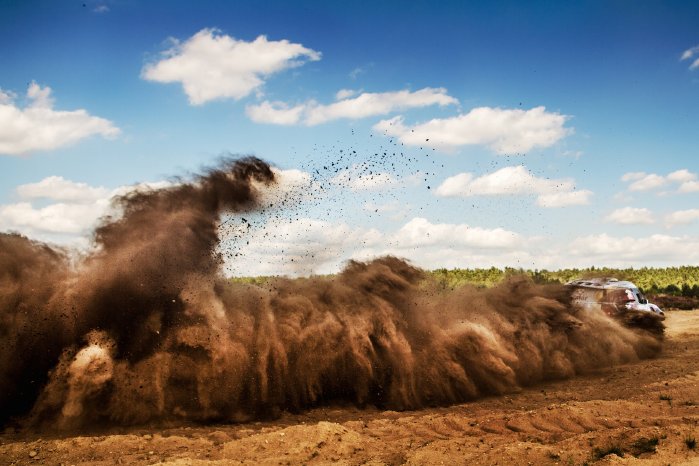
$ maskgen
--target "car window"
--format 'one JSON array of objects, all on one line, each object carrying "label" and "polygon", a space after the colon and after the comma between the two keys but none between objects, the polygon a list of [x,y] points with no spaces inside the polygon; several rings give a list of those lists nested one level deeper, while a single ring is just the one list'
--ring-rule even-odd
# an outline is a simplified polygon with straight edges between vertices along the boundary
[{"label": "car window", "polygon": [[638,302],[642,304],[648,304],[647,298],[638,290],[635,290],[635,292]]}]

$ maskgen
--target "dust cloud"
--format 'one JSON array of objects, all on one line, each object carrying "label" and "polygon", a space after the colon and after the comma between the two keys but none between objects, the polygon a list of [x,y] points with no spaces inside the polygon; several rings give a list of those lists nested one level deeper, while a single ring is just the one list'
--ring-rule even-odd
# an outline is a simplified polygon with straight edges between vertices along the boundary
[{"label": "dust cloud", "polygon": [[276,279],[263,286],[231,282],[221,274],[222,256],[218,251],[220,215],[270,207],[261,204],[266,191],[276,189],[273,169],[257,158],[224,161],[218,168],[167,188],[136,191],[113,199],[122,214],[104,219],[94,234],[94,251],[80,258],[15,234],[0,234],[0,421],[36,428],[65,430],[159,422],[232,422],[267,418],[324,404],[339,403],[402,410],[462,402],[486,395],[507,393],[539,381],[569,377],[600,367],[653,356],[660,350],[660,342],[647,332],[630,330],[600,314],[577,312],[565,287],[540,285],[517,277],[489,290],[466,287],[445,291],[419,269],[396,257],[383,257],[367,263],[350,262],[339,275],[324,278]]}]

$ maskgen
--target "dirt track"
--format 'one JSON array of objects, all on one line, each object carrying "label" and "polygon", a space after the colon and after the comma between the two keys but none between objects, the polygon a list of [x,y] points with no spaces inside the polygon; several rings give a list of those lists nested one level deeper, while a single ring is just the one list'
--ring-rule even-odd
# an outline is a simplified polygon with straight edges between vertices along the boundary
[{"label": "dirt track", "polygon": [[[602,464],[699,464],[699,446],[691,451],[684,440],[699,437],[699,310],[669,312],[665,350],[657,359],[606,369],[584,377],[539,385],[508,396],[491,398],[452,407],[409,412],[396,412],[337,407],[313,410],[302,415],[287,415],[275,421],[249,424],[140,429],[103,432],[94,436],[62,437],[42,437],[25,433],[5,432],[0,438],[0,464],[148,464],[161,463],[173,465],[258,464],[524,464],[582,464],[598,461]],[[616,446],[625,453],[622,458],[612,453],[600,459],[602,452]]]}]

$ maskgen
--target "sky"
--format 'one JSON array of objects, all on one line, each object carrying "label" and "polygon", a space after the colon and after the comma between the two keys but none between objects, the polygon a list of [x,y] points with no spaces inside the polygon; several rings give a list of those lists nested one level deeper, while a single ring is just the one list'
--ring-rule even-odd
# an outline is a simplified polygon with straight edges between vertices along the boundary
[{"label": "sky", "polygon": [[280,185],[264,195],[279,206],[274,214],[225,215],[221,231],[228,275],[302,275],[337,272],[348,259],[367,260],[387,253],[403,257],[423,268],[514,267],[538,269],[699,265],[699,4],[692,2],[610,1],[568,2],[376,2],[266,1],[4,0],[0,2],[0,229],[78,250],[90,249],[91,231],[103,215],[114,213],[110,197],[136,189],[160,189],[219,163],[222,157],[255,155],[274,165]]}]

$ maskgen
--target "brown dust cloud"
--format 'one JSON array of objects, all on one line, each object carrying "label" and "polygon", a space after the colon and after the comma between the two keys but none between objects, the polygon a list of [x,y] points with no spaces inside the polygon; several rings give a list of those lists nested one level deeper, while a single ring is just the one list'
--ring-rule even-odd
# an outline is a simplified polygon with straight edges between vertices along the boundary
[{"label": "brown dust cloud", "polygon": [[165,188],[136,191],[114,199],[122,214],[103,219],[94,233],[94,249],[78,259],[69,252],[13,234],[0,234],[0,422],[29,428],[67,430],[164,422],[235,422],[267,418],[333,403],[403,410],[463,402],[487,395],[507,393],[540,381],[570,377],[605,366],[652,356],[660,352],[660,341],[644,331],[628,329],[601,315],[576,311],[566,287],[538,285],[519,277],[490,289],[466,287],[443,291],[421,270],[394,256],[366,262],[349,262],[337,276],[275,280],[266,286],[230,282],[222,273],[222,256],[218,251],[220,215],[260,209],[262,193],[275,189],[275,172],[259,158],[227,160],[213,170]]}]

